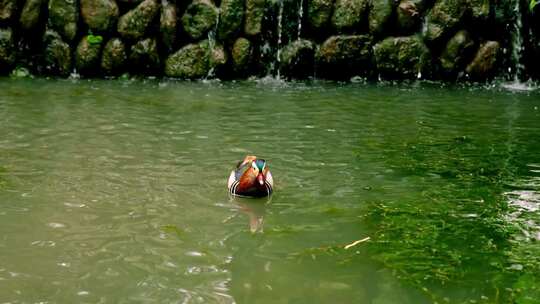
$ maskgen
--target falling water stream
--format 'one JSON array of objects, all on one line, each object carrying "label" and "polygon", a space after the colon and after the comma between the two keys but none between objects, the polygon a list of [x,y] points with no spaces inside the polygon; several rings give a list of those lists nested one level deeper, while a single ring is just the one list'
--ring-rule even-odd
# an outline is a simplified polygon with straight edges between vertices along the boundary
[{"label": "falling water stream", "polygon": [[519,83],[521,79],[523,72],[522,58],[523,44],[523,39],[522,35],[523,27],[522,18],[523,18],[521,10],[520,0],[514,0],[515,3],[514,8],[514,18],[512,38],[512,55],[513,67],[508,68],[510,72],[513,76],[513,82]]},{"label": "falling water stream", "polygon": [[523,82],[524,72],[524,66],[522,62],[522,56],[524,47],[523,34],[523,16],[521,2],[520,0],[514,0],[514,10],[513,8],[514,15],[512,27],[512,66],[508,69],[512,79],[511,81],[502,85],[506,88],[511,90],[524,91],[534,90],[537,87],[528,81]]},{"label": "falling water stream", "polygon": [[303,0],[300,0],[300,4],[298,12],[298,20],[297,35],[297,39],[298,41],[301,37],[302,22],[303,16]]},{"label": "falling water stream", "polygon": [[277,33],[278,37],[277,44],[276,49],[277,47],[276,56],[276,64],[277,68],[276,77],[279,81],[280,77],[281,79],[280,74],[281,53],[282,33],[282,29],[283,9],[284,5],[283,0],[279,0],[278,22],[277,27]]},{"label": "falling water stream", "polygon": [[[219,7],[216,16],[216,20],[214,28],[208,32],[208,39],[209,49],[210,55],[209,53],[210,58],[213,58],[213,54],[215,46],[216,46],[216,38],[218,30],[220,18],[219,19],[220,13]],[[206,79],[210,79],[215,77],[215,72],[213,67],[211,67],[208,72],[206,78]]]}]

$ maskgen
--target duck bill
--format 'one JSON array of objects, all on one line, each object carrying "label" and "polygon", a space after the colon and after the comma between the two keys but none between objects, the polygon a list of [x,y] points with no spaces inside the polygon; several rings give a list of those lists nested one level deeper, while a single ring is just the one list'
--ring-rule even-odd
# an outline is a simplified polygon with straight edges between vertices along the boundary
[{"label": "duck bill", "polygon": [[261,173],[260,172],[257,176],[257,181],[261,186],[264,185],[265,179],[264,180],[264,175]]}]

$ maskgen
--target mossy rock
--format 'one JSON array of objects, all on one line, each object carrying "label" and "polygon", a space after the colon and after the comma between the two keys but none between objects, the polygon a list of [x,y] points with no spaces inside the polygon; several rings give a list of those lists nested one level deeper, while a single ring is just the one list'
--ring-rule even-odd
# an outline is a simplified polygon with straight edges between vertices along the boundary
[{"label": "mossy rock", "polygon": [[211,46],[210,42],[209,45],[209,66],[212,71],[208,71],[215,73],[220,72],[217,70],[226,64],[228,60],[228,56],[224,49],[222,45],[215,45]]},{"label": "mossy rock", "polygon": [[44,43],[45,47],[44,54],[44,69],[45,73],[53,75],[63,76],[67,76],[71,73],[72,62],[71,49],[68,43],[64,42],[59,34],[52,30],[46,30],[44,37]]},{"label": "mossy rock", "polygon": [[168,57],[165,63],[165,74],[170,77],[185,78],[201,78],[207,75],[209,70],[208,55],[208,41],[204,43],[192,44],[187,45]]},{"label": "mossy rock", "polygon": [[369,76],[372,69],[372,48],[370,36],[365,35],[339,35],[329,37],[320,47],[316,55],[317,70],[316,71],[317,75],[324,78],[341,79],[348,79],[353,76]]},{"label": "mossy rock", "polygon": [[212,49],[209,40],[204,40],[196,44],[188,44],[175,53],[168,57],[165,64],[165,74],[170,77],[189,79],[198,79],[206,77],[214,70],[225,64],[227,60],[226,54],[222,46],[216,44]]},{"label": "mossy rock", "polygon": [[103,71],[106,75],[119,75],[123,73],[127,57],[125,44],[118,38],[111,38],[105,45],[103,51],[101,62],[101,67]]},{"label": "mossy rock", "polygon": [[285,77],[292,78],[305,78],[314,75],[314,63],[315,45],[310,40],[300,39],[292,42],[282,49],[280,55],[280,71]]},{"label": "mossy rock", "polygon": [[92,36],[83,36],[76,49],[75,56],[75,66],[77,70],[81,75],[85,75],[89,76],[96,75],[99,70],[100,64],[100,59],[101,51],[103,43],[101,39],[92,39]]},{"label": "mossy rock", "polygon": [[234,37],[242,30],[242,26],[244,18],[244,0],[222,0],[220,7],[220,15],[218,29],[218,38],[222,40],[226,40]]},{"label": "mossy rock", "polygon": [[129,59],[130,64],[133,68],[132,70],[138,74],[144,74],[146,75],[157,74],[161,63],[156,40],[152,38],[146,38],[146,39],[139,41],[131,47]]},{"label": "mossy rock", "polygon": [[253,46],[251,42],[245,38],[241,37],[236,39],[232,47],[231,54],[231,59],[234,72],[238,74],[243,74],[247,72],[251,63],[252,59],[253,51]]},{"label": "mossy rock", "polygon": [[370,33],[375,36],[381,36],[386,33],[389,27],[394,10],[395,6],[394,4],[394,0],[372,0],[371,5],[369,12],[369,17],[368,21]]},{"label": "mossy rock", "polygon": [[383,78],[396,79],[410,79],[426,77],[432,66],[430,52],[423,42],[417,35],[404,37],[389,37],[376,44],[373,49],[378,72]]},{"label": "mossy rock", "polygon": [[496,71],[498,67],[497,65],[499,61],[500,51],[500,46],[499,42],[495,41],[487,41],[481,44],[472,61],[468,64],[466,68],[466,72],[471,79],[478,80],[485,80],[490,78],[494,76]]},{"label": "mossy rock", "polygon": [[0,29],[0,75],[7,74],[10,72],[16,59],[16,53],[15,44],[12,30],[8,28],[9,29]]},{"label": "mossy rock", "polygon": [[123,38],[131,40],[137,40],[143,37],[147,32],[158,13],[159,13],[160,5],[156,0],[145,0],[136,7],[119,18],[117,29],[119,33]]},{"label": "mossy rock", "polygon": [[162,2],[162,7],[160,19],[160,32],[161,40],[167,52],[172,51],[175,45],[177,37],[177,10],[176,5],[166,0]]},{"label": "mossy rock", "polygon": [[369,0],[336,0],[333,14],[331,19],[332,25],[340,34],[351,33],[355,33],[359,31],[363,22],[367,21],[367,14],[369,6]]},{"label": "mossy rock", "polygon": [[17,12],[20,1],[16,0],[0,0],[0,23],[6,23],[11,21],[15,16]]},{"label": "mossy rock", "polygon": [[42,13],[45,2],[45,0],[27,0],[24,5],[20,15],[19,22],[23,30],[29,31],[37,27],[42,17]]},{"label": "mossy rock", "polygon": [[462,68],[465,61],[469,55],[471,55],[472,48],[474,47],[474,43],[469,32],[465,30],[461,30],[454,35],[447,43],[445,48],[442,53],[440,59],[441,66],[444,72],[449,74],[453,74],[457,72]]},{"label": "mossy rock", "polygon": [[308,25],[315,30],[322,30],[327,26],[333,11],[334,0],[313,0],[308,2],[307,11],[307,15]]},{"label": "mossy rock", "polygon": [[245,0],[245,16],[244,29],[244,33],[249,36],[255,36],[260,34],[262,29],[262,23],[265,11],[266,0]]},{"label": "mossy rock", "polygon": [[214,28],[216,24],[218,15],[218,10],[213,3],[209,0],[194,0],[187,8],[182,18],[182,25],[184,30],[191,38],[196,40],[200,38],[210,30]]},{"label": "mossy rock", "polygon": [[114,0],[80,0],[81,12],[82,18],[84,21],[93,32],[106,32],[110,31],[117,22],[119,14],[119,8]]},{"label": "mossy rock", "polygon": [[49,0],[48,7],[49,25],[50,23],[51,28],[61,34],[63,38],[69,42],[73,41],[77,34],[78,29],[79,15],[79,9],[77,1],[55,0]]},{"label": "mossy rock", "polygon": [[426,25],[424,33],[424,38],[427,43],[437,43],[449,35],[453,34],[452,32],[461,22],[466,12],[467,5],[466,0],[438,0],[430,11],[426,17]]},{"label": "mossy rock", "polygon": [[407,35],[411,34],[419,30],[422,21],[423,5],[422,0],[402,0],[399,4],[396,9],[396,19],[397,31],[402,34]]},{"label": "mossy rock", "polygon": [[491,7],[490,5],[490,1],[488,0],[468,0],[468,7],[470,11],[472,18],[483,21],[487,21],[490,16]]}]

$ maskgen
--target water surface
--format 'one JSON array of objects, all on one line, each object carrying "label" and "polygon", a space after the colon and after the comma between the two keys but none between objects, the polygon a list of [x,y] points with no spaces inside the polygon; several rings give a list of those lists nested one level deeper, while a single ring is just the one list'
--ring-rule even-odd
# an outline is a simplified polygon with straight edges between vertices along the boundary
[{"label": "water surface", "polygon": [[[0,80],[0,303],[463,303],[538,303],[540,279],[540,92],[514,92],[496,88],[443,86],[431,83],[389,84],[284,83],[259,81],[237,83],[148,81]],[[266,158],[276,181],[275,194],[270,200],[230,199],[224,186],[232,166],[247,153]],[[367,237],[371,239],[345,250],[343,246]]]}]

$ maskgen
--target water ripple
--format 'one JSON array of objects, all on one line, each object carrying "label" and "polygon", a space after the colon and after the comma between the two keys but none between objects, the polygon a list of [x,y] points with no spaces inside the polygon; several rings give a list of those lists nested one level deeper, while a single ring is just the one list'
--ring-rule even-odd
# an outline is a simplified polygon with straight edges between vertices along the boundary
[{"label": "water ripple", "polygon": [[[377,230],[395,218],[374,216],[370,206],[378,204],[407,217],[407,223],[426,217],[420,208],[430,209],[430,236],[448,233],[436,218],[472,225],[483,219],[486,193],[474,193],[475,185],[491,185],[489,161],[483,171],[468,170],[467,165],[508,152],[508,172],[515,163],[528,162],[526,173],[512,172],[520,181],[505,194],[513,208],[509,218],[521,224],[529,239],[538,238],[538,162],[527,161],[538,149],[531,140],[538,132],[537,96],[532,91],[522,96],[515,93],[422,85],[379,84],[291,83],[265,79],[254,82],[216,83],[61,80],[0,81],[0,232],[0,300],[16,303],[55,302],[123,303],[142,302],[172,303],[381,302],[392,302],[385,294],[398,295],[406,303],[434,302],[387,272],[407,276],[384,263],[389,253],[331,252],[371,232],[373,239],[388,231]],[[227,174],[246,153],[266,158],[276,180],[276,192],[272,199],[259,204],[248,201],[229,200],[225,187]],[[471,250],[448,241],[446,252],[467,257]],[[470,269],[464,269],[455,277],[470,279]],[[452,287],[439,292],[454,300]],[[393,210],[400,202],[407,210]],[[474,288],[484,290],[477,279]],[[499,142],[507,143],[503,152]],[[292,255],[308,258],[292,259]]]}]

